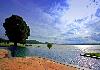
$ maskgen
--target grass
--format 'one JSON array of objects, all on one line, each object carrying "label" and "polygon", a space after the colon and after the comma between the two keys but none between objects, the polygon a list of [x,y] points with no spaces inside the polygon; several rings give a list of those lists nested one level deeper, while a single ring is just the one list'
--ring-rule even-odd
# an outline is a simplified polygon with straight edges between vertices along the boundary
[{"label": "grass", "polygon": [[85,53],[85,55],[90,55],[91,57],[94,56],[100,57],[100,53]]},{"label": "grass", "polygon": [[11,43],[7,44],[8,43],[0,43],[0,46],[9,47],[14,44]]},{"label": "grass", "polygon": [[[7,47],[15,46],[14,45],[14,43],[0,43],[0,46]],[[25,47],[25,45],[21,44],[18,43],[18,46],[23,47]]]}]

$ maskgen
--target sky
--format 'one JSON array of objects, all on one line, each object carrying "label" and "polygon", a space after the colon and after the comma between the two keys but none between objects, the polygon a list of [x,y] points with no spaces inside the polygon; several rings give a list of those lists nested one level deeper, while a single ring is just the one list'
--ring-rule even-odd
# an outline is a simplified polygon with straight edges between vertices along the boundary
[{"label": "sky", "polygon": [[63,44],[66,43],[74,44],[89,43],[100,43],[100,0],[0,0],[0,38],[5,38],[7,39],[4,34],[5,34],[5,30],[2,25],[6,21],[4,20],[12,15],[17,15],[21,16],[25,20],[27,24],[30,28],[31,32],[30,31],[30,35],[28,39],[41,41],[42,42],[50,42]]}]

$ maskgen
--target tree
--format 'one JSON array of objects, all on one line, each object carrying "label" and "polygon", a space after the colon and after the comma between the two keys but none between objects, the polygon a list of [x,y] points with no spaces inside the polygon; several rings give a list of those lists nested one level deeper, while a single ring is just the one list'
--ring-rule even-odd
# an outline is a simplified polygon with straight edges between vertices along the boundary
[{"label": "tree", "polygon": [[47,46],[49,49],[53,46],[52,45],[51,43],[48,43]]},{"label": "tree", "polygon": [[29,35],[30,37],[30,30],[29,25],[28,27],[26,23],[23,19],[23,18],[17,15],[13,15],[10,17],[5,19],[5,23],[4,21],[3,26],[4,27],[6,31],[5,32],[7,36],[11,42],[14,42],[14,46],[17,46],[17,43],[21,43],[22,44],[26,43],[26,38],[27,40]]}]

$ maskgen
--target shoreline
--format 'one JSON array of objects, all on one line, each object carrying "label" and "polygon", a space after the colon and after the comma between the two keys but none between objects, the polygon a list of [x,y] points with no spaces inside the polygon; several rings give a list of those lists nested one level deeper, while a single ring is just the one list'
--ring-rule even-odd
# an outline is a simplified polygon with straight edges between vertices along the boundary
[{"label": "shoreline", "polygon": [[0,59],[0,69],[3,70],[80,70],[76,67],[77,68],[68,65],[68,66],[58,63],[51,61],[47,59],[35,57],[25,57],[27,58],[23,57],[25,58],[19,57],[15,57],[13,58],[4,58]]},{"label": "shoreline", "polygon": [[[82,69],[86,70],[90,70],[83,67],[80,67],[76,65],[69,64],[65,64],[55,61],[55,60],[43,57],[34,56],[32,57],[10,57],[9,59],[9,56],[4,57],[6,56],[4,56],[6,53],[7,55],[8,51],[3,49],[1,50],[0,48],[0,55],[3,55],[3,56],[3,57],[0,56],[1,57],[0,60],[0,70],[6,70],[4,69],[13,70],[84,70]],[[28,69],[24,67],[26,67],[30,68]],[[21,68],[23,69],[20,69]],[[38,68],[40,69],[37,69]]]}]

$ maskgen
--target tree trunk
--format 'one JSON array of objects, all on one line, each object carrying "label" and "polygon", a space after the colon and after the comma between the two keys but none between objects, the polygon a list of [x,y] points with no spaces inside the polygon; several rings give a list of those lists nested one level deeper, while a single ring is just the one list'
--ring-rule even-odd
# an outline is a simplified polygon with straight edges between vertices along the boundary
[{"label": "tree trunk", "polygon": [[15,41],[14,43],[14,47],[17,47],[17,43]]}]

